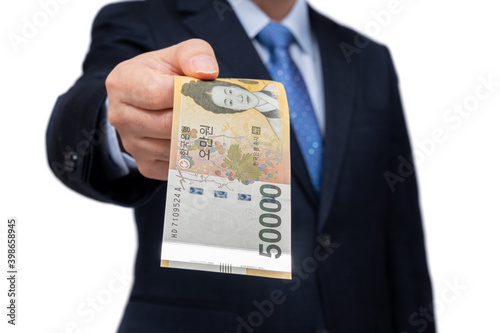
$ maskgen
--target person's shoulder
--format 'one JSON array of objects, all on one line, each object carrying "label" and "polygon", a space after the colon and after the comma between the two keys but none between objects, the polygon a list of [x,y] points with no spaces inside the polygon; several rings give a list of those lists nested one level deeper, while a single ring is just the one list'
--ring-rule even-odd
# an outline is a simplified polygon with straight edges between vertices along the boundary
[{"label": "person's shoulder", "polygon": [[150,5],[150,1],[118,1],[120,2],[115,2],[104,5],[100,10],[100,13],[109,14],[116,13],[114,12],[131,11],[142,11]]},{"label": "person's shoulder", "polygon": [[[175,3],[172,1],[144,0],[140,1],[135,0],[131,1],[123,1],[115,2],[108,4],[101,8],[96,18],[103,18],[107,19],[117,17],[129,16],[134,17],[144,17],[151,13],[151,11],[156,12],[158,9],[158,5],[166,9]],[[165,12],[169,12],[167,9]]]}]

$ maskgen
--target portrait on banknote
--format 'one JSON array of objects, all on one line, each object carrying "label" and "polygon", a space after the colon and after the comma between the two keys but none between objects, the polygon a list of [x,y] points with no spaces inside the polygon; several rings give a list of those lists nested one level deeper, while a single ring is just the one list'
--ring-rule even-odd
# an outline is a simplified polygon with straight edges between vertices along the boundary
[{"label": "portrait on banknote", "polygon": [[258,110],[261,114],[267,118],[277,137],[281,140],[281,124],[279,120],[280,116],[279,105],[275,83],[268,83],[261,91],[250,91],[240,84],[245,84],[250,85],[254,84],[258,85],[260,81],[248,80],[240,80],[239,84],[221,80],[207,81],[193,80],[190,82],[183,84],[181,91],[183,95],[191,97],[193,101],[204,109],[211,112],[219,114],[233,114],[253,109]]}]

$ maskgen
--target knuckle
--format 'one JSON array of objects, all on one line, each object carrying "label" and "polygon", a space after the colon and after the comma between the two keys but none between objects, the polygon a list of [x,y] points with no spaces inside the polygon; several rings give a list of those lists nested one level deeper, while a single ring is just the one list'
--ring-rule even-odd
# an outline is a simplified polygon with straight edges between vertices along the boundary
[{"label": "knuckle", "polygon": [[123,63],[120,63],[110,72],[106,78],[105,82],[105,86],[108,93],[108,94],[119,88],[121,80],[119,78],[120,74],[119,74],[123,69]]},{"label": "knuckle", "polygon": [[105,82],[105,86],[108,93],[109,94],[115,87],[116,89],[116,81],[114,71],[112,71],[106,78]]},{"label": "knuckle", "polygon": [[120,114],[116,107],[115,107],[110,104],[108,108],[108,112],[107,116],[108,118],[108,122],[115,128],[120,128],[123,123],[123,119]]},{"label": "knuckle", "polygon": [[157,171],[154,165],[153,161],[143,161],[139,163],[138,164],[138,169],[139,171],[144,177],[152,179],[156,179],[158,178]]},{"label": "knuckle", "polygon": [[112,92],[115,87],[115,85],[114,76],[111,74],[106,77],[105,84],[106,91],[108,95]]},{"label": "knuckle", "polygon": [[162,101],[164,97],[164,93],[160,83],[153,75],[146,75],[144,78],[142,83],[138,88],[141,89],[141,93],[144,99],[148,105],[152,106],[159,105]]},{"label": "knuckle", "polygon": [[164,128],[167,134],[171,134],[172,128],[173,116],[173,112],[167,112],[163,118],[164,122],[163,123]]}]

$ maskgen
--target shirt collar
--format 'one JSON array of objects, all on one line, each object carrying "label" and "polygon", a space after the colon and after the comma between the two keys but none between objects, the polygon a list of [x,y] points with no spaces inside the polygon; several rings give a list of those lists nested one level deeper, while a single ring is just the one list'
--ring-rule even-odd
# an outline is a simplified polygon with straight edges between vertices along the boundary
[{"label": "shirt collar", "polygon": [[[281,23],[291,31],[295,38],[299,46],[304,53],[310,54],[313,49],[312,35],[309,22],[308,8],[305,0],[297,0],[290,12]],[[254,39],[257,35],[271,20],[252,0],[228,0],[249,38]]]}]

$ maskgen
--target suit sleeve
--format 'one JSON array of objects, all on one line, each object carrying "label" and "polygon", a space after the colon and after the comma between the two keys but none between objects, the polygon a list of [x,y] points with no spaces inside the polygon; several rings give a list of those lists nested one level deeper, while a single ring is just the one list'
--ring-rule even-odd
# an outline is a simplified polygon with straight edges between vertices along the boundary
[{"label": "suit sleeve", "polygon": [[[389,53],[386,48],[391,85],[390,98],[393,122],[391,129],[391,147],[388,168],[394,178],[390,178],[393,186],[388,186],[389,194],[389,210],[390,218],[387,227],[387,254],[388,262],[387,266],[392,304],[394,325],[394,332],[406,332],[435,333],[435,327],[434,320],[432,316],[432,291],[426,257],[424,236],[419,204],[416,173],[413,165],[411,149],[404,117],[399,93],[397,76]],[[424,317],[421,313],[422,309],[429,312]]]},{"label": "suit sleeve", "polygon": [[141,16],[140,11],[135,10],[135,2],[105,6],[97,16],[92,27],[92,42],[83,66],[83,74],[67,92],[58,98],[49,122],[46,134],[47,155],[49,164],[53,172],[65,185],[84,195],[97,200],[127,206],[137,206],[146,202],[159,187],[161,182],[147,179],[133,169],[128,175],[118,178],[109,178],[106,170],[113,161],[102,157],[100,151],[106,143],[104,129],[107,121],[103,106],[106,99],[105,79],[109,73],[118,63],[155,48],[153,38],[146,21]]}]

